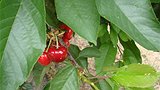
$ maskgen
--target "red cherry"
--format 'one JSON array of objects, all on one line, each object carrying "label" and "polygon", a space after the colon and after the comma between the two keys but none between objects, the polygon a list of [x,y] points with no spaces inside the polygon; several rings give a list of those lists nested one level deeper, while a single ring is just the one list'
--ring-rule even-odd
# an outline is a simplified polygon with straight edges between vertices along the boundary
[{"label": "red cherry", "polygon": [[59,26],[61,29],[65,29],[69,26],[64,25],[66,24],[62,24]]},{"label": "red cherry", "polygon": [[63,37],[69,40],[72,38],[73,32],[71,29],[66,29],[66,32],[65,32]]},{"label": "red cherry", "polygon": [[69,40],[71,39],[73,34],[73,30],[71,28],[64,24],[63,24],[59,27],[62,29],[66,30],[66,32],[65,32],[63,37]]},{"label": "red cherry", "polygon": [[63,37],[63,40],[67,47],[71,46],[70,45],[70,44],[69,40]]},{"label": "red cherry", "polygon": [[50,64],[50,59],[48,57],[46,52],[42,52],[44,53],[39,57],[38,62],[39,63],[43,66],[46,66]]},{"label": "red cherry", "polygon": [[56,63],[64,61],[67,57],[67,50],[64,46],[60,46],[58,49],[55,47],[50,47],[48,50],[48,57],[54,62],[58,62]]}]

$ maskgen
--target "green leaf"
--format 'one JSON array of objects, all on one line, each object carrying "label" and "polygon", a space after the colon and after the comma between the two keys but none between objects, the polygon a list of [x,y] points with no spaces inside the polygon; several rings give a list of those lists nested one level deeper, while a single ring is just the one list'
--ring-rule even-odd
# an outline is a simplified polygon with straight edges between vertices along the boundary
[{"label": "green leaf", "polygon": [[97,48],[100,48],[101,45],[108,42],[109,40],[110,42],[110,36],[107,30],[107,25],[105,24],[101,24],[98,29],[98,35],[97,44]]},{"label": "green leaf", "polygon": [[121,60],[117,62],[116,61],[114,65],[117,67],[120,67],[124,66],[124,62]]},{"label": "green leaf", "polygon": [[110,27],[111,25],[111,29],[115,30],[118,34],[121,30],[116,26],[112,23],[111,23]]},{"label": "green leaf", "polygon": [[49,65],[45,67],[41,65],[38,63],[36,63],[34,67],[32,73],[33,71],[33,78],[35,82],[36,86],[38,86],[41,82],[42,81],[44,76],[46,73],[46,71],[48,71],[50,67],[50,65]]},{"label": "green leaf", "polygon": [[107,31],[107,28],[106,24],[101,24],[100,26],[99,24],[98,31],[98,37],[102,37]]},{"label": "green leaf", "polygon": [[77,58],[76,60],[79,65],[86,69],[88,68],[88,62],[87,57],[79,57],[81,58]]},{"label": "green leaf", "polygon": [[121,39],[122,40],[125,42],[126,42],[131,39],[127,36],[127,34],[122,31],[120,31],[119,34],[119,36]]},{"label": "green leaf", "polygon": [[80,51],[79,47],[75,45],[71,44],[69,48],[69,51],[71,54],[75,59],[78,58]]},{"label": "green leaf", "polygon": [[153,3],[152,6],[154,10],[156,16],[159,21],[160,21],[160,11],[159,13],[160,7],[160,0],[159,1],[159,3],[157,4]]},{"label": "green leaf", "polygon": [[79,53],[79,57],[100,57],[101,53],[97,48],[93,47],[89,47],[85,48]]},{"label": "green leaf", "polygon": [[107,66],[103,68],[103,72],[115,72],[119,69],[115,66]]},{"label": "green leaf", "polygon": [[110,38],[114,46],[117,47],[118,39],[118,34],[115,29],[111,26],[110,34]]},{"label": "green leaf", "polygon": [[112,43],[107,43],[109,44],[105,44],[101,46],[99,50],[100,50],[101,54],[101,57],[95,59],[96,70],[97,74],[103,71],[104,68],[113,64],[115,60],[115,56],[117,51],[117,49],[113,47]]},{"label": "green leaf", "polygon": [[57,13],[58,19],[66,24],[70,27],[77,33],[81,36],[89,41],[94,43],[95,45],[96,43],[98,27],[100,23],[100,17],[96,8],[95,1],[93,0],[55,0],[55,4]]},{"label": "green leaf", "polygon": [[0,82],[1,90],[17,90],[20,85],[26,80],[32,69],[38,58],[41,54],[43,51],[45,47],[45,34],[45,18],[44,1],[42,0],[37,0],[39,1],[33,0],[2,0],[0,3],[0,54]]},{"label": "green leaf", "polygon": [[160,25],[157,19],[156,18],[152,8],[151,9],[150,1],[148,0],[96,0],[96,4],[99,12],[101,16],[108,20],[115,25],[125,32],[126,34],[137,42],[144,47],[148,49],[156,51],[160,51],[160,30]]},{"label": "green leaf", "polygon": [[56,12],[54,2],[54,0],[45,0],[45,2],[46,6],[45,4],[46,10],[46,20],[48,24],[56,28],[57,28],[57,27],[59,23],[59,22],[56,16]]},{"label": "green leaf", "polygon": [[125,90],[155,90],[154,87],[150,87],[148,88],[125,88]]},{"label": "green leaf", "polygon": [[106,32],[103,36],[99,37],[98,40],[100,42],[100,46],[109,42],[110,42],[110,36],[108,32]]},{"label": "green leaf", "polygon": [[[42,66],[38,63],[36,63],[33,69],[33,78],[34,80],[36,85],[38,85],[42,79],[41,76],[42,71],[43,72],[44,67]],[[44,76],[43,74],[42,76]]]},{"label": "green leaf", "polygon": [[77,63],[84,68],[87,68],[88,64],[87,59],[87,57],[79,57],[80,50],[78,46],[74,45],[71,44],[69,48],[69,51],[74,58],[75,60],[76,58]]},{"label": "green leaf", "polygon": [[50,83],[49,83],[45,86],[44,90],[49,90],[50,86]]},{"label": "green leaf", "polygon": [[96,84],[100,90],[112,90],[112,88],[106,80],[101,80]]},{"label": "green leaf", "polygon": [[148,65],[140,64],[131,64],[127,66],[125,66],[120,68],[118,72],[112,77],[117,83],[125,87],[134,87],[141,88],[145,88],[153,86],[158,79],[158,76],[156,70],[152,67]]},{"label": "green leaf", "polygon": [[160,3],[160,0],[150,0],[152,4],[153,3]]},{"label": "green leaf", "polygon": [[51,82],[50,87],[50,89],[48,90],[79,90],[79,87],[78,76],[76,68],[72,67],[74,66],[68,65],[67,66],[60,70],[55,76]]},{"label": "green leaf", "polygon": [[130,40],[126,42],[123,42],[120,38],[120,41],[123,47],[124,47],[123,56],[123,61],[126,66],[126,64],[137,63],[142,63],[142,59],[141,56],[140,51],[136,45],[134,41],[131,40],[130,42]]}]

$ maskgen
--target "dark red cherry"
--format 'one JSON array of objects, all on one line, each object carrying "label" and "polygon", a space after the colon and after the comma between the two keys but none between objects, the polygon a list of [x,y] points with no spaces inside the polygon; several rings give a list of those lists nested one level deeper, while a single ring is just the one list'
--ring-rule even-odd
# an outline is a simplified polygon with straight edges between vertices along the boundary
[{"label": "dark red cherry", "polygon": [[64,34],[63,38],[65,38],[69,40],[72,38],[73,34],[73,30],[71,28],[64,24],[63,23],[60,27],[60,28],[65,30],[66,32]]},{"label": "dark red cherry", "polygon": [[50,59],[48,57],[46,52],[42,52],[44,53],[39,57],[38,62],[39,63],[43,66],[46,66],[50,64]]},{"label": "dark red cherry", "polygon": [[56,63],[64,61],[67,57],[67,48],[63,47],[65,46],[61,46],[58,48],[54,47],[50,47],[48,50],[48,55],[49,59],[50,59],[54,62],[58,62]]}]

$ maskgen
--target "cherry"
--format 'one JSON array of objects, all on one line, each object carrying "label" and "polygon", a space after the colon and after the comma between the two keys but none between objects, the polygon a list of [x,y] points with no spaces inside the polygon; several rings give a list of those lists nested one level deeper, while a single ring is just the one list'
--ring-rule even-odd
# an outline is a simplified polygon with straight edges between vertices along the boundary
[{"label": "cherry", "polygon": [[62,29],[66,29],[68,26],[64,24],[60,24],[62,25],[58,26]]},{"label": "cherry", "polygon": [[39,57],[38,62],[40,64],[43,66],[46,66],[50,64],[50,59],[48,57],[46,52],[42,52],[44,53]]},{"label": "cherry", "polygon": [[70,45],[70,43],[68,39],[64,38],[63,37],[63,41],[66,45],[68,48]]},{"label": "cherry", "polygon": [[54,62],[58,62],[56,63],[64,61],[67,57],[67,50],[64,46],[60,46],[59,48],[54,47],[50,47],[48,50],[48,57]]},{"label": "cherry", "polygon": [[66,29],[66,32],[65,32],[63,37],[69,40],[72,38],[73,32],[71,29]]},{"label": "cherry", "polygon": [[66,32],[65,32],[63,37],[69,40],[71,39],[73,34],[73,30],[71,28],[64,24],[63,24],[59,27],[62,29],[66,30]]}]

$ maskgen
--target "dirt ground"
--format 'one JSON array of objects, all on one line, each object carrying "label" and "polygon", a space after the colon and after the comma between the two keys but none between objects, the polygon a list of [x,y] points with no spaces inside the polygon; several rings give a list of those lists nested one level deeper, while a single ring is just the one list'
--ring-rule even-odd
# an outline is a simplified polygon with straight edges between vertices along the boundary
[{"label": "dirt ground", "polygon": [[[137,45],[140,50],[142,58],[144,64],[148,64],[152,66],[159,72],[160,72],[160,52],[155,52],[148,50],[137,44]],[[160,79],[155,86],[155,90],[160,90]]]},{"label": "dirt ground", "polygon": [[[160,72],[160,52],[155,52],[148,50],[137,44],[137,45],[140,50],[143,62],[143,64],[148,64],[152,66],[158,71]],[[79,46],[80,48],[81,49],[82,49],[88,46],[88,44],[86,40],[77,35],[75,35],[75,39],[74,37],[71,41],[72,44],[75,44]],[[92,60],[87,61],[90,63],[89,69],[91,73],[92,72],[94,75],[94,70],[95,72],[94,67],[94,61]],[[83,85],[81,90],[93,90],[87,85],[85,84]],[[155,90],[160,90],[160,80],[156,83],[155,88]],[[115,56],[118,57],[120,56]]]}]

